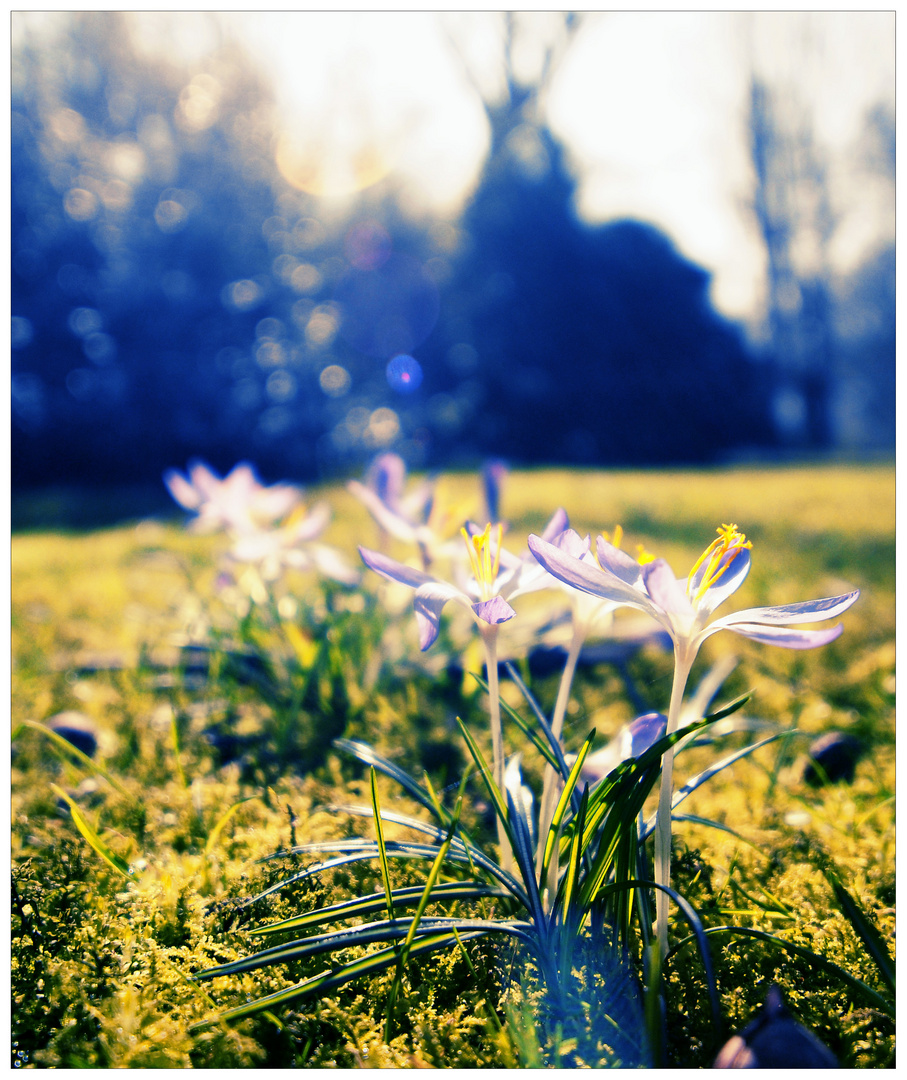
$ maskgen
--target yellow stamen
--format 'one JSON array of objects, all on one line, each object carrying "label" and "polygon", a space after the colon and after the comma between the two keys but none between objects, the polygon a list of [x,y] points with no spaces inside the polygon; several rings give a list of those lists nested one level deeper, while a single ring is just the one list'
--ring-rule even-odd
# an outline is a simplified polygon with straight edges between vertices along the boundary
[{"label": "yellow stamen", "polygon": [[[602,532],[603,539],[620,550],[623,537],[623,528],[618,524],[611,535],[606,532]],[[644,565],[653,562],[656,557],[647,551],[642,544],[637,544],[636,549],[637,553],[636,560],[640,565]]]},{"label": "yellow stamen", "polygon": [[602,533],[603,539],[619,549],[621,545],[623,534],[622,528],[619,524],[615,526],[612,536],[605,532]]},{"label": "yellow stamen", "polygon": [[461,534],[466,542],[473,574],[478,585],[483,599],[491,599],[493,595],[493,586],[498,574],[503,526],[498,523],[497,528],[496,546],[493,555],[491,549],[492,526],[489,522],[481,534],[470,536],[465,527],[461,529]]},{"label": "yellow stamen", "polygon": [[636,561],[642,566],[655,561],[656,556],[647,551],[643,544],[637,544],[636,547],[637,552]]},{"label": "yellow stamen", "polygon": [[[723,575],[740,552],[745,549],[749,549],[753,546],[738,529],[736,524],[725,524],[717,529],[718,538],[710,544],[697,561],[690,573],[691,579],[707,561],[706,568],[693,599],[698,600]],[[728,553],[729,557],[722,566],[722,561]]]}]

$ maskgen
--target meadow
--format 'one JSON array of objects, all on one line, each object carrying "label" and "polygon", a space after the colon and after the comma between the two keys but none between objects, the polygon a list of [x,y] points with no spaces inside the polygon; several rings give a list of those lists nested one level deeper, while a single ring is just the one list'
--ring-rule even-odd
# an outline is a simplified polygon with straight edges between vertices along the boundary
[{"label": "meadow", "polygon": [[[385,857],[415,851],[411,819],[444,821],[435,843],[493,852],[501,836],[493,789],[479,780],[476,754],[492,757],[487,716],[494,683],[467,611],[447,605],[435,644],[420,652],[411,591],[365,568],[356,550],[384,542],[364,503],[339,484],[305,492],[306,505],[326,502],[332,517],[320,539],[362,578],[346,584],[309,565],[281,566],[279,575],[225,558],[225,536],[193,534],[180,513],[96,530],[31,530],[12,537],[12,1066],[40,1068],[443,1067],[464,1068],[636,1065],[710,1066],[723,1043],[761,1009],[770,986],[778,985],[790,1010],[847,1067],[887,1068],[894,1064],[895,786],[895,519],[893,466],[823,465],[665,472],[544,470],[510,473],[500,492],[505,545],[518,552],[560,505],[579,534],[624,531],[624,549],[655,552],[683,576],[723,523],[736,522],[751,543],[751,571],[727,608],[783,604],[861,590],[838,638],[819,648],[793,652],[722,633],[705,640],[691,673],[690,692],[714,672],[710,709],[746,700],[675,756],[675,788],[739,750],[740,757],[691,791],[673,825],[671,885],[695,913],[692,922],[674,905],[659,993],[650,995],[651,896],[640,887],[607,925],[621,941],[615,969],[580,946],[590,924],[564,922],[580,944],[566,967],[570,988],[554,1017],[537,963],[513,935],[452,932],[452,947],[418,952],[430,891],[465,882],[473,867],[429,857]],[[672,688],[672,654],[636,614],[617,611],[610,631],[587,639],[562,719],[566,760],[601,750],[639,714],[667,712]],[[497,637],[503,722],[506,753],[521,751],[519,792],[539,802],[547,774],[530,699],[551,719],[569,637],[562,594],[550,589],[519,598]],[[268,964],[242,965],[261,946],[261,928],[322,910],[369,895],[394,922],[393,890],[410,889],[421,904],[389,966],[369,966],[377,943],[353,934],[342,957],[296,949]],[[433,506],[448,508],[449,534],[484,511],[479,476],[458,472],[440,479]],[[443,910],[485,928],[496,918],[517,926],[513,897],[500,890],[452,897]],[[577,846],[593,802],[576,779],[577,814],[559,842],[566,913],[585,852]],[[848,735],[853,774],[807,776],[807,753],[819,736]],[[305,846],[342,842],[366,844],[377,856],[304,873],[325,858]],[[623,826],[637,858],[636,823],[656,813],[658,761],[646,773],[645,801]],[[51,723],[62,713],[76,713],[90,740],[79,754]],[[280,995],[327,972],[324,992]],[[517,848],[522,810],[512,801],[509,814]],[[361,961],[363,976],[340,982],[338,972]],[[411,555],[402,542],[384,539],[397,558]]]}]

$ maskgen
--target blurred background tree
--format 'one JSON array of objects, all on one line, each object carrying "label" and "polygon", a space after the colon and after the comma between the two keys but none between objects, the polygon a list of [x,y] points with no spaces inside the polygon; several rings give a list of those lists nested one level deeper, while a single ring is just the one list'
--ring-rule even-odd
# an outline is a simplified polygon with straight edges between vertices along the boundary
[{"label": "blurred background tree", "polygon": [[[210,47],[192,61],[177,48],[148,50],[130,13],[58,13],[49,31],[24,26],[14,40],[12,78],[12,478],[15,491],[51,484],[158,484],[162,469],[201,456],[223,471],[247,457],[269,478],[316,479],[356,471],[377,450],[394,447],[416,468],[473,463],[491,453],[519,463],[559,462],[601,466],[700,463],[779,453],[893,450],[894,244],[845,276],[830,271],[826,252],[838,220],[827,196],[827,165],[805,113],[753,75],[748,120],[754,179],[753,209],[768,254],[768,329],[760,346],[710,303],[710,273],[680,253],[670,237],[649,223],[627,219],[589,225],[578,216],[576,166],[545,118],[550,88],[585,26],[585,16],[549,12],[549,35],[530,48],[530,16],[500,12],[495,47],[476,62],[462,26],[449,25],[452,48],[481,102],[489,132],[485,163],[462,210],[446,215],[417,208],[367,145],[351,163],[355,193],[340,201],[322,198],[318,168],[282,135],[271,76],[209,14]],[[893,181],[894,141],[892,118],[881,106],[870,116],[858,155],[874,183]],[[817,257],[802,261],[806,233]]]}]

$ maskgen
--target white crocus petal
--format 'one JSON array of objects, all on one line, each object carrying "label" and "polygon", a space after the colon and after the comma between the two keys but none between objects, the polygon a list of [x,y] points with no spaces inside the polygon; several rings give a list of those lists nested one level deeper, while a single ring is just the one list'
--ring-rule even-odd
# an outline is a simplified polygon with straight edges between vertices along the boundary
[{"label": "white crocus petal", "polygon": [[766,625],[793,625],[821,621],[836,617],[850,607],[860,597],[859,589],[849,593],[831,597],[782,605],[745,609],[722,617],[712,626],[729,627],[737,623],[756,623]]},{"label": "white crocus petal", "polygon": [[436,581],[430,574],[412,567],[407,566],[387,556],[375,551],[359,547],[360,556],[368,567],[389,580],[415,589],[424,584]]},{"label": "white crocus petal", "polygon": [[642,579],[642,569],[639,563],[624,551],[599,536],[596,545],[599,563],[604,571],[611,573],[624,582],[635,587],[640,587]]},{"label": "white crocus petal", "polygon": [[195,486],[188,481],[183,475],[176,470],[171,469],[164,473],[164,481],[175,501],[188,510],[196,510],[200,505],[202,500]]},{"label": "white crocus petal", "polygon": [[318,544],[311,547],[310,551],[313,564],[321,574],[341,584],[352,586],[360,584],[360,576],[343,555],[332,547]]},{"label": "white crocus petal", "polygon": [[425,651],[433,644],[438,635],[442,610],[449,601],[453,601],[473,612],[473,605],[469,597],[459,589],[452,585],[432,579],[418,586],[415,593],[414,608],[418,627],[421,651]]},{"label": "white crocus petal", "polygon": [[325,504],[316,504],[298,523],[294,523],[291,515],[289,529],[294,542],[306,542],[314,539],[322,533],[330,522],[331,512],[329,507]]},{"label": "white crocus petal", "polygon": [[717,630],[726,629],[752,640],[766,644],[793,649],[809,649],[822,646],[836,639],[843,631],[843,624],[839,623],[832,627],[819,630],[803,630],[777,625],[770,626],[752,623],[736,623],[722,626],[715,624],[709,628],[707,635]]},{"label": "white crocus petal", "polygon": [[691,621],[696,612],[686,593],[685,588],[677,579],[665,560],[658,559],[642,567],[643,581],[650,598],[658,608],[669,616],[676,616],[683,621]]},{"label": "white crocus petal", "polygon": [[[697,610],[702,611],[709,615],[741,586],[749,571],[751,563],[749,549],[739,549],[728,567],[715,583],[708,588],[696,603]],[[688,592],[691,596],[695,594],[701,574],[690,577]]]},{"label": "white crocus petal", "polygon": [[542,566],[564,583],[604,599],[638,608],[654,617],[658,617],[657,609],[643,590],[628,583],[613,573],[599,569],[592,562],[572,557],[554,545],[543,541],[540,537],[533,535],[529,537],[529,548]]},{"label": "white crocus petal", "polygon": [[416,541],[416,526],[410,521],[404,518],[383,501],[374,491],[357,481],[353,480],[348,483],[347,487],[366,507],[381,527],[390,535],[398,540],[411,543]]}]

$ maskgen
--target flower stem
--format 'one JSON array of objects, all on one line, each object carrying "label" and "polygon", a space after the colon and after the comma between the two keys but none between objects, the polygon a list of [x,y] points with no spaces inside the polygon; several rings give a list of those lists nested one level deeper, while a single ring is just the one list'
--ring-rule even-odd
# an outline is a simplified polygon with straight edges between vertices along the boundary
[{"label": "flower stem", "polygon": [[[497,627],[489,625],[481,627],[481,636],[484,644],[489,694],[489,714],[492,740],[493,762],[493,780],[499,791],[504,795],[504,757],[497,656]],[[513,859],[509,841],[502,821],[496,815],[496,821],[502,868],[506,871],[512,871]]]},{"label": "flower stem", "polygon": [[[674,748],[672,747],[663,755],[661,784],[654,837],[655,883],[669,887],[671,876],[671,825],[673,790],[673,764]],[[674,674],[666,734],[671,734],[677,730],[685,689],[695,655],[695,649],[690,649],[686,643],[676,643]],[[668,895],[660,889],[656,891],[656,934],[662,963],[668,952]]]},{"label": "flower stem", "polygon": [[[563,730],[564,719],[579,656],[588,628],[574,620],[573,636],[560,682],[551,725],[552,733],[560,743]],[[560,775],[551,764],[545,764],[543,791],[539,814],[539,822],[536,858],[536,876],[540,878],[546,843],[557,799],[560,793]],[[556,883],[558,870],[557,861],[557,847],[555,847],[549,869],[553,869],[553,874],[549,872],[549,896],[551,893],[551,882]],[[544,883],[540,881],[540,889],[544,890]]]}]

